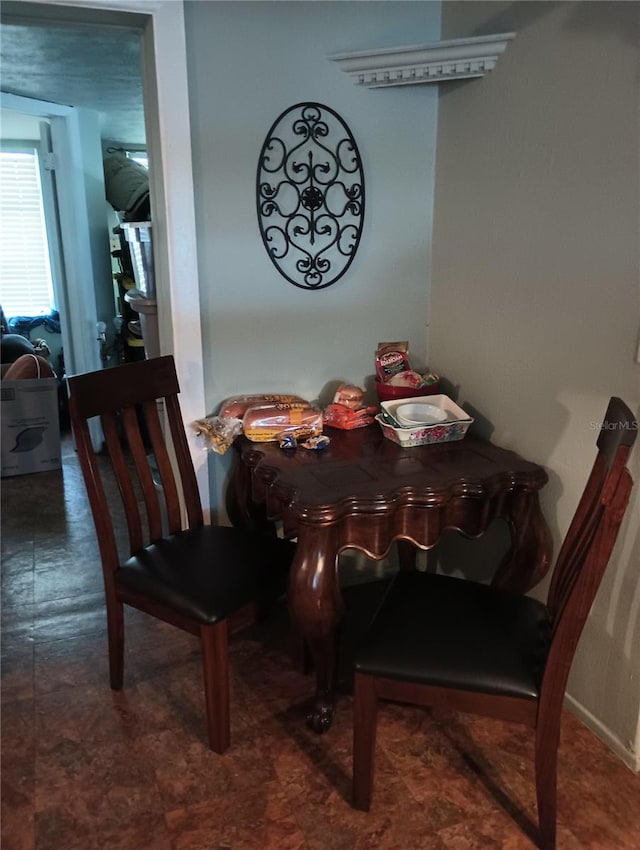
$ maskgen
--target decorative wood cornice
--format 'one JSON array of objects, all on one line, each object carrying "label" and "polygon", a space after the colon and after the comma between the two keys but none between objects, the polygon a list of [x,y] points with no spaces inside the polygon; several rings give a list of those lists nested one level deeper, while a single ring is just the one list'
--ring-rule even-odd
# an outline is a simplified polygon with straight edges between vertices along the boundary
[{"label": "decorative wood cornice", "polygon": [[336,54],[327,58],[337,62],[342,70],[350,76],[355,84],[371,88],[434,83],[450,80],[480,77],[492,70],[510,41],[516,36],[514,32],[493,35],[456,39],[419,45]]}]

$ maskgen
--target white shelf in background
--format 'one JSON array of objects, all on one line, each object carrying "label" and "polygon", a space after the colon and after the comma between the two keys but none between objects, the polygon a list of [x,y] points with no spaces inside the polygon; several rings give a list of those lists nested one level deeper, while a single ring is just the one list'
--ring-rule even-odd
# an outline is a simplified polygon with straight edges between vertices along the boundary
[{"label": "white shelf in background", "polygon": [[336,61],[342,70],[350,76],[355,84],[371,88],[418,84],[438,83],[442,81],[480,77],[492,70],[511,40],[515,37],[516,33],[503,33],[493,35],[456,39],[419,45],[336,54],[328,57],[331,61]]}]

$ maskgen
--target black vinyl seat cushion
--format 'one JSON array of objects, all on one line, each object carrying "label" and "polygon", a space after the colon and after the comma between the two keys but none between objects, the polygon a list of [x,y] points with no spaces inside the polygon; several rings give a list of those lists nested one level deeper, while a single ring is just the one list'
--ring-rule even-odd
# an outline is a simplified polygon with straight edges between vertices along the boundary
[{"label": "black vinyl seat cushion", "polygon": [[545,605],[532,598],[499,591],[492,587],[466,580],[437,574],[407,571],[397,574],[355,656],[355,670],[375,676],[470,691],[504,695],[533,700],[537,698],[551,636],[551,624]]},{"label": "black vinyl seat cushion", "polygon": [[273,537],[249,534],[234,528],[215,526],[204,527],[178,532],[146,547],[123,563],[115,574],[116,585],[142,593],[179,613],[211,626],[224,619],[251,601],[272,602],[286,590],[288,573],[295,549],[294,543]]}]

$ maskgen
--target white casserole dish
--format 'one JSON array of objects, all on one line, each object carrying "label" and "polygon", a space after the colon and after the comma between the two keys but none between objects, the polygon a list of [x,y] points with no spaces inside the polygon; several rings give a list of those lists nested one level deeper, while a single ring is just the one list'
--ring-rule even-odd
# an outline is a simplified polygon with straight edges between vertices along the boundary
[{"label": "white casserole dish", "polygon": [[[418,397],[384,402],[380,403],[381,411],[376,417],[385,437],[404,447],[408,447],[445,442],[463,439],[474,420],[448,396],[441,394],[424,397]],[[405,426],[397,419],[397,408],[407,404],[423,404],[435,406],[445,414],[445,420],[431,424],[416,424]]]}]

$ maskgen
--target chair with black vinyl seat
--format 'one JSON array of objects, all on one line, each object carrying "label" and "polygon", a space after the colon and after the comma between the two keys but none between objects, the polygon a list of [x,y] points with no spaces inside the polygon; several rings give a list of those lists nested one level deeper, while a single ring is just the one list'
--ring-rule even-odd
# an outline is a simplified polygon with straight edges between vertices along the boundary
[{"label": "chair with black vinyl seat", "polygon": [[433,573],[398,572],[355,654],[353,807],[367,811],[371,805],[378,699],[468,712],[527,724],[535,729],[535,765],[540,847],[550,850],[555,847],[557,761],[562,707],[568,675],[578,641],[611,553],[630,495],[632,480],[625,463],[636,436],[637,424],[629,408],[618,398],[611,398],[597,442],[598,454],[583,494],[560,551],[550,583],[546,605],[530,597],[508,593],[491,586]]},{"label": "chair with black vinyl seat", "polygon": [[[222,754],[230,743],[228,628],[251,622],[259,604],[284,592],[294,547],[290,542],[226,527],[205,525],[196,479],[178,401],[179,387],[173,357],[165,356],[68,378],[70,417],[98,540],[105,588],[111,688],[118,690],[123,686],[124,640],[124,604],[199,636],[202,649],[209,748]],[[124,535],[123,519],[118,526],[117,497],[110,497],[103,477],[109,462],[93,449],[88,420],[99,417],[110,462],[126,518],[128,549],[120,558],[117,540]],[[164,409],[165,425],[160,418],[159,406]]]}]

